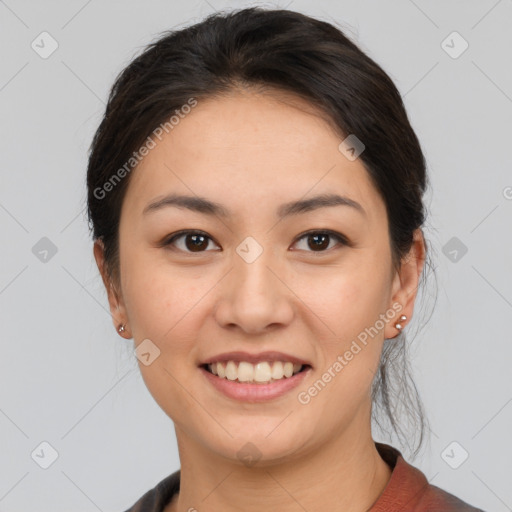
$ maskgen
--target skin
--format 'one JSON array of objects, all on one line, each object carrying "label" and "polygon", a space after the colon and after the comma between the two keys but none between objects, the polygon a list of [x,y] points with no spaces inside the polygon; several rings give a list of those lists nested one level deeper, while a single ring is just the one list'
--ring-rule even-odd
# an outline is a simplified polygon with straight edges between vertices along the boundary
[{"label": "skin", "polygon": [[[114,325],[126,324],[125,338],[133,338],[136,347],[147,337],[160,349],[160,356],[147,366],[138,362],[144,381],[155,400],[174,422],[181,463],[181,490],[165,511],[262,511],[332,510],[365,511],[377,500],[391,477],[391,469],[379,456],[371,435],[371,385],[385,340],[400,333],[394,326],[402,313],[411,319],[426,250],[421,230],[415,231],[413,247],[396,272],[392,270],[386,206],[371,182],[361,160],[350,161],[337,149],[342,139],[327,121],[302,100],[285,94],[238,91],[224,97],[201,102],[150,152],[133,172],[123,205],[119,230],[120,250],[120,282],[111,287],[106,273],[101,242],[95,242],[94,254],[108,293]],[[252,353],[275,349],[307,360],[314,368],[303,384],[283,396],[264,403],[240,403],[219,393],[203,376],[197,365],[211,356],[236,349]],[[306,406],[298,402],[297,395],[316,382],[361,333],[396,303],[403,308]],[[229,209],[233,216],[225,219],[170,206],[143,216],[145,205],[171,192],[205,197]],[[362,204],[365,214],[346,206],[327,207],[277,220],[276,209],[280,204],[324,193],[338,193]],[[158,243],[182,229],[199,229],[209,234],[202,249],[195,253],[184,236],[165,248]],[[321,250],[301,234],[307,230],[330,229],[346,237],[352,245],[344,245],[331,237]],[[248,264],[235,250],[248,235],[263,247],[263,254]],[[258,463],[248,468],[236,454],[249,441],[262,453]]]}]

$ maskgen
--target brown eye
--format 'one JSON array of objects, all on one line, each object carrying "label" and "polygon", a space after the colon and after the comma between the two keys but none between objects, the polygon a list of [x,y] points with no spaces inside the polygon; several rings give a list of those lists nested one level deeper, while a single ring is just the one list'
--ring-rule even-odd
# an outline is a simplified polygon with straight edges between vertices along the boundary
[{"label": "brown eye", "polygon": [[178,249],[185,252],[205,252],[209,245],[209,242],[213,240],[204,233],[199,231],[183,231],[174,235],[162,244],[165,246],[174,246]]},{"label": "brown eye", "polygon": [[[196,253],[207,252],[210,242],[214,243],[211,237],[202,231],[186,230],[175,234],[162,243],[162,246],[171,246],[183,252]],[[331,249],[336,245],[349,245],[347,239],[340,234],[332,231],[310,231],[300,236],[298,241],[306,239],[306,247],[299,248],[308,252],[326,252]]]},{"label": "brown eye", "polygon": [[306,239],[306,249],[302,248],[300,249],[312,252],[326,252],[326,249],[332,248],[331,242],[334,240],[338,242],[338,245],[348,245],[347,240],[341,235],[335,232],[329,231],[312,231],[302,235],[298,240]]}]

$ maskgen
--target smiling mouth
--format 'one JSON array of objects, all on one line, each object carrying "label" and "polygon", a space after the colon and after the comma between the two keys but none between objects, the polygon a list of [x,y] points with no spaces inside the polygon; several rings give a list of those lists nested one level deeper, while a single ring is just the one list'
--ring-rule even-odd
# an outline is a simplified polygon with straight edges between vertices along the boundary
[{"label": "smiling mouth", "polygon": [[311,368],[310,365],[293,363],[288,361],[265,361],[254,364],[244,361],[231,361],[218,362],[200,365],[208,372],[222,379],[240,383],[257,384],[265,384],[288,379],[299,373]]}]

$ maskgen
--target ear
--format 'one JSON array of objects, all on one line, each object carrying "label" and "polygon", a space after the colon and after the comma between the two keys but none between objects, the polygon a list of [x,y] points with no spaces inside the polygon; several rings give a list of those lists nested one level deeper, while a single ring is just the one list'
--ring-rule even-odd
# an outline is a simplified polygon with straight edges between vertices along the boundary
[{"label": "ear", "polygon": [[[389,307],[396,311],[397,303],[403,307],[393,320],[386,325],[385,332],[385,339],[395,338],[402,331],[395,327],[395,323],[400,323],[404,327],[411,321],[413,313],[419,282],[424,265],[426,252],[425,246],[425,242],[422,230],[418,227],[413,234],[413,242],[410,251],[402,260],[400,269],[396,273],[393,279],[392,288],[392,300]],[[400,315],[404,315],[408,318],[403,321],[399,321]]]},{"label": "ear", "polygon": [[[103,241],[100,239],[95,240],[93,250],[94,256],[106,290],[108,298],[109,306],[114,326],[119,335],[127,339],[131,338],[128,326],[128,318],[122,297],[122,294],[117,290],[115,285],[112,281],[108,274],[104,254],[104,246]],[[125,325],[125,330],[123,333],[119,333],[118,329],[120,325]]]}]

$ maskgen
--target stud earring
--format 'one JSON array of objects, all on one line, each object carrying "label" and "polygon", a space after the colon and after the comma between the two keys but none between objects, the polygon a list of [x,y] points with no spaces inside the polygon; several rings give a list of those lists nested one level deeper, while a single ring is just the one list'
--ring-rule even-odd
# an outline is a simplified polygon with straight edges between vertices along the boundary
[{"label": "stud earring", "polygon": [[399,329],[397,330],[402,330],[403,328],[402,324],[400,322],[402,322],[406,320],[408,318],[404,315],[403,314],[400,318],[398,323],[395,324],[395,328]]},{"label": "stud earring", "polygon": [[119,326],[118,331],[120,333],[121,333],[125,332],[126,328],[125,330],[125,325],[123,324]]}]

